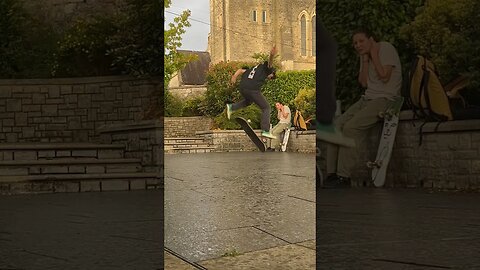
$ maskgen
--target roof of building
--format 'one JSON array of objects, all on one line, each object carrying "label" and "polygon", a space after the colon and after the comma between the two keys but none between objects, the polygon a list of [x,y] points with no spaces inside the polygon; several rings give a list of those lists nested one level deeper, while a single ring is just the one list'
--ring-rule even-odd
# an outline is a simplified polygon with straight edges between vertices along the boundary
[{"label": "roof of building", "polygon": [[202,85],[206,83],[206,75],[211,61],[209,52],[195,51],[179,50],[177,51],[183,54],[193,54],[197,55],[197,59],[190,62],[180,71],[182,84],[187,85]]}]

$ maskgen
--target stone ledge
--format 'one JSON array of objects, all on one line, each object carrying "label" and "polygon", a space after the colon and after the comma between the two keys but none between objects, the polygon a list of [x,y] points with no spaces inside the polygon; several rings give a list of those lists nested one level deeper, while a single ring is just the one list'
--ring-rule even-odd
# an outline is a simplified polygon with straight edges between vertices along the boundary
[{"label": "stone ledge", "polygon": [[80,180],[103,179],[101,180],[110,179],[128,179],[149,178],[153,178],[157,177],[157,173],[110,173],[106,174],[66,174],[44,175],[39,175],[17,176],[1,176],[0,183],[13,183],[24,182],[47,181],[67,181]]},{"label": "stone ledge", "polygon": [[32,79],[4,79],[0,80],[0,86],[21,85],[69,85],[80,84],[101,83],[105,83],[127,81],[142,81],[146,80],[153,81],[158,81],[159,84],[162,80],[160,77],[146,78],[138,78],[127,76],[102,76],[100,77],[83,77],[61,78]]},{"label": "stone ledge", "polygon": [[159,189],[163,188],[163,178],[151,177],[150,178],[128,179],[107,179],[109,180],[96,179],[65,181],[52,181],[30,182],[24,182],[0,183],[0,195],[34,194],[55,193],[67,193],[90,192],[119,191],[131,191],[140,190]]},{"label": "stone ledge", "polygon": [[82,143],[0,143],[0,150],[42,150],[49,149],[47,150],[68,149],[124,149],[126,145],[120,144],[104,144]]},{"label": "stone ledge", "polygon": [[164,126],[164,122],[162,117],[161,119],[155,120],[151,120],[141,121],[136,123],[114,124],[104,125],[96,130],[100,133],[109,133],[120,132],[136,130],[153,129],[159,128],[163,128]]},{"label": "stone ledge", "polygon": [[76,164],[74,165],[83,164],[109,164],[113,163],[114,164],[135,163],[139,163],[142,161],[139,159],[94,159],[88,158],[82,159],[74,158],[76,159],[68,158],[60,158],[62,159],[46,160],[31,160],[9,161],[0,161],[0,166],[22,166],[29,165],[33,166],[38,165],[65,165]]},{"label": "stone ledge", "polygon": [[[457,120],[442,122],[428,122],[424,125],[422,129],[422,133],[446,132],[450,132],[471,131],[480,131],[480,119],[472,119],[468,120]],[[438,129],[437,127],[438,124]]]},{"label": "stone ledge", "polygon": [[[219,133],[219,134],[224,133],[245,133],[245,131],[243,130],[209,130],[207,131],[198,131],[197,130],[196,135],[205,135]],[[300,136],[301,135],[304,134],[304,135],[315,134],[316,132],[315,130],[311,130],[301,131],[293,130],[290,132],[298,132]],[[262,131],[259,129],[254,129],[254,132],[259,133]]]}]

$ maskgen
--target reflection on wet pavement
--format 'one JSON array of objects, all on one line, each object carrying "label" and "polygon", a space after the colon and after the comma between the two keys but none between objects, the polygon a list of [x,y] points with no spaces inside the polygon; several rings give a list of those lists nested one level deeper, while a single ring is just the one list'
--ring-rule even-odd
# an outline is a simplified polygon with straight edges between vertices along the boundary
[{"label": "reflection on wet pavement", "polygon": [[315,158],[315,154],[242,152],[243,153],[216,153],[189,155],[165,155],[165,246],[188,259],[195,262],[221,257],[232,252],[243,254],[243,253],[303,242],[315,239]]}]

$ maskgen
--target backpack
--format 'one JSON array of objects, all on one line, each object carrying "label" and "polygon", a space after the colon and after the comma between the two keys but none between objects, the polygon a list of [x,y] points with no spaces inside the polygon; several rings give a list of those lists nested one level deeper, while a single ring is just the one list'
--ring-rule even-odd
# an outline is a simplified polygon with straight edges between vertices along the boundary
[{"label": "backpack", "polygon": [[438,122],[434,130],[437,131],[440,124],[445,121],[480,118],[480,108],[469,107],[458,91],[464,89],[468,84],[468,78],[460,76],[445,86],[442,85],[439,79],[437,71],[434,64],[424,56],[418,55],[412,63],[408,76],[407,84],[402,93],[406,100],[406,104],[411,108],[414,113],[414,118],[423,119],[424,121],[419,130],[420,136],[420,145],[422,141],[422,128],[428,122]]},{"label": "backpack", "polygon": [[304,131],[308,130],[307,129],[307,123],[304,119],[300,111],[298,110],[296,110],[295,113],[293,120],[293,125],[295,128],[295,130]]}]

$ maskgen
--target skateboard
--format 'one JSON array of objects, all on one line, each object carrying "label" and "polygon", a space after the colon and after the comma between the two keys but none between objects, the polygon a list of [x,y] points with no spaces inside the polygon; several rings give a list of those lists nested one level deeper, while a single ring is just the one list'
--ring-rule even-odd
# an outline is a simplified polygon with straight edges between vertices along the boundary
[{"label": "skateboard", "polygon": [[266,148],[265,141],[264,141],[258,136],[257,135],[248,122],[244,118],[240,117],[235,117],[236,122],[240,124],[242,128],[246,133],[252,141],[262,153],[266,151]]},{"label": "skateboard", "polygon": [[397,97],[395,100],[390,102],[387,106],[385,111],[379,113],[379,117],[384,120],[382,132],[376,157],[374,161],[367,161],[367,167],[372,169],[371,179],[375,187],[381,187],[385,184],[386,172],[391,156],[395,139],[395,137],[399,121],[399,117],[400,111],[404,101],[404,97]]},{"label": "skateboard", "polygon": [[284,133],[283,140],[281,146],[281,151],[284,152],[286,151],[286,149],[290,133],[291,129],[292,128],[288,127],[284,130]]}]

